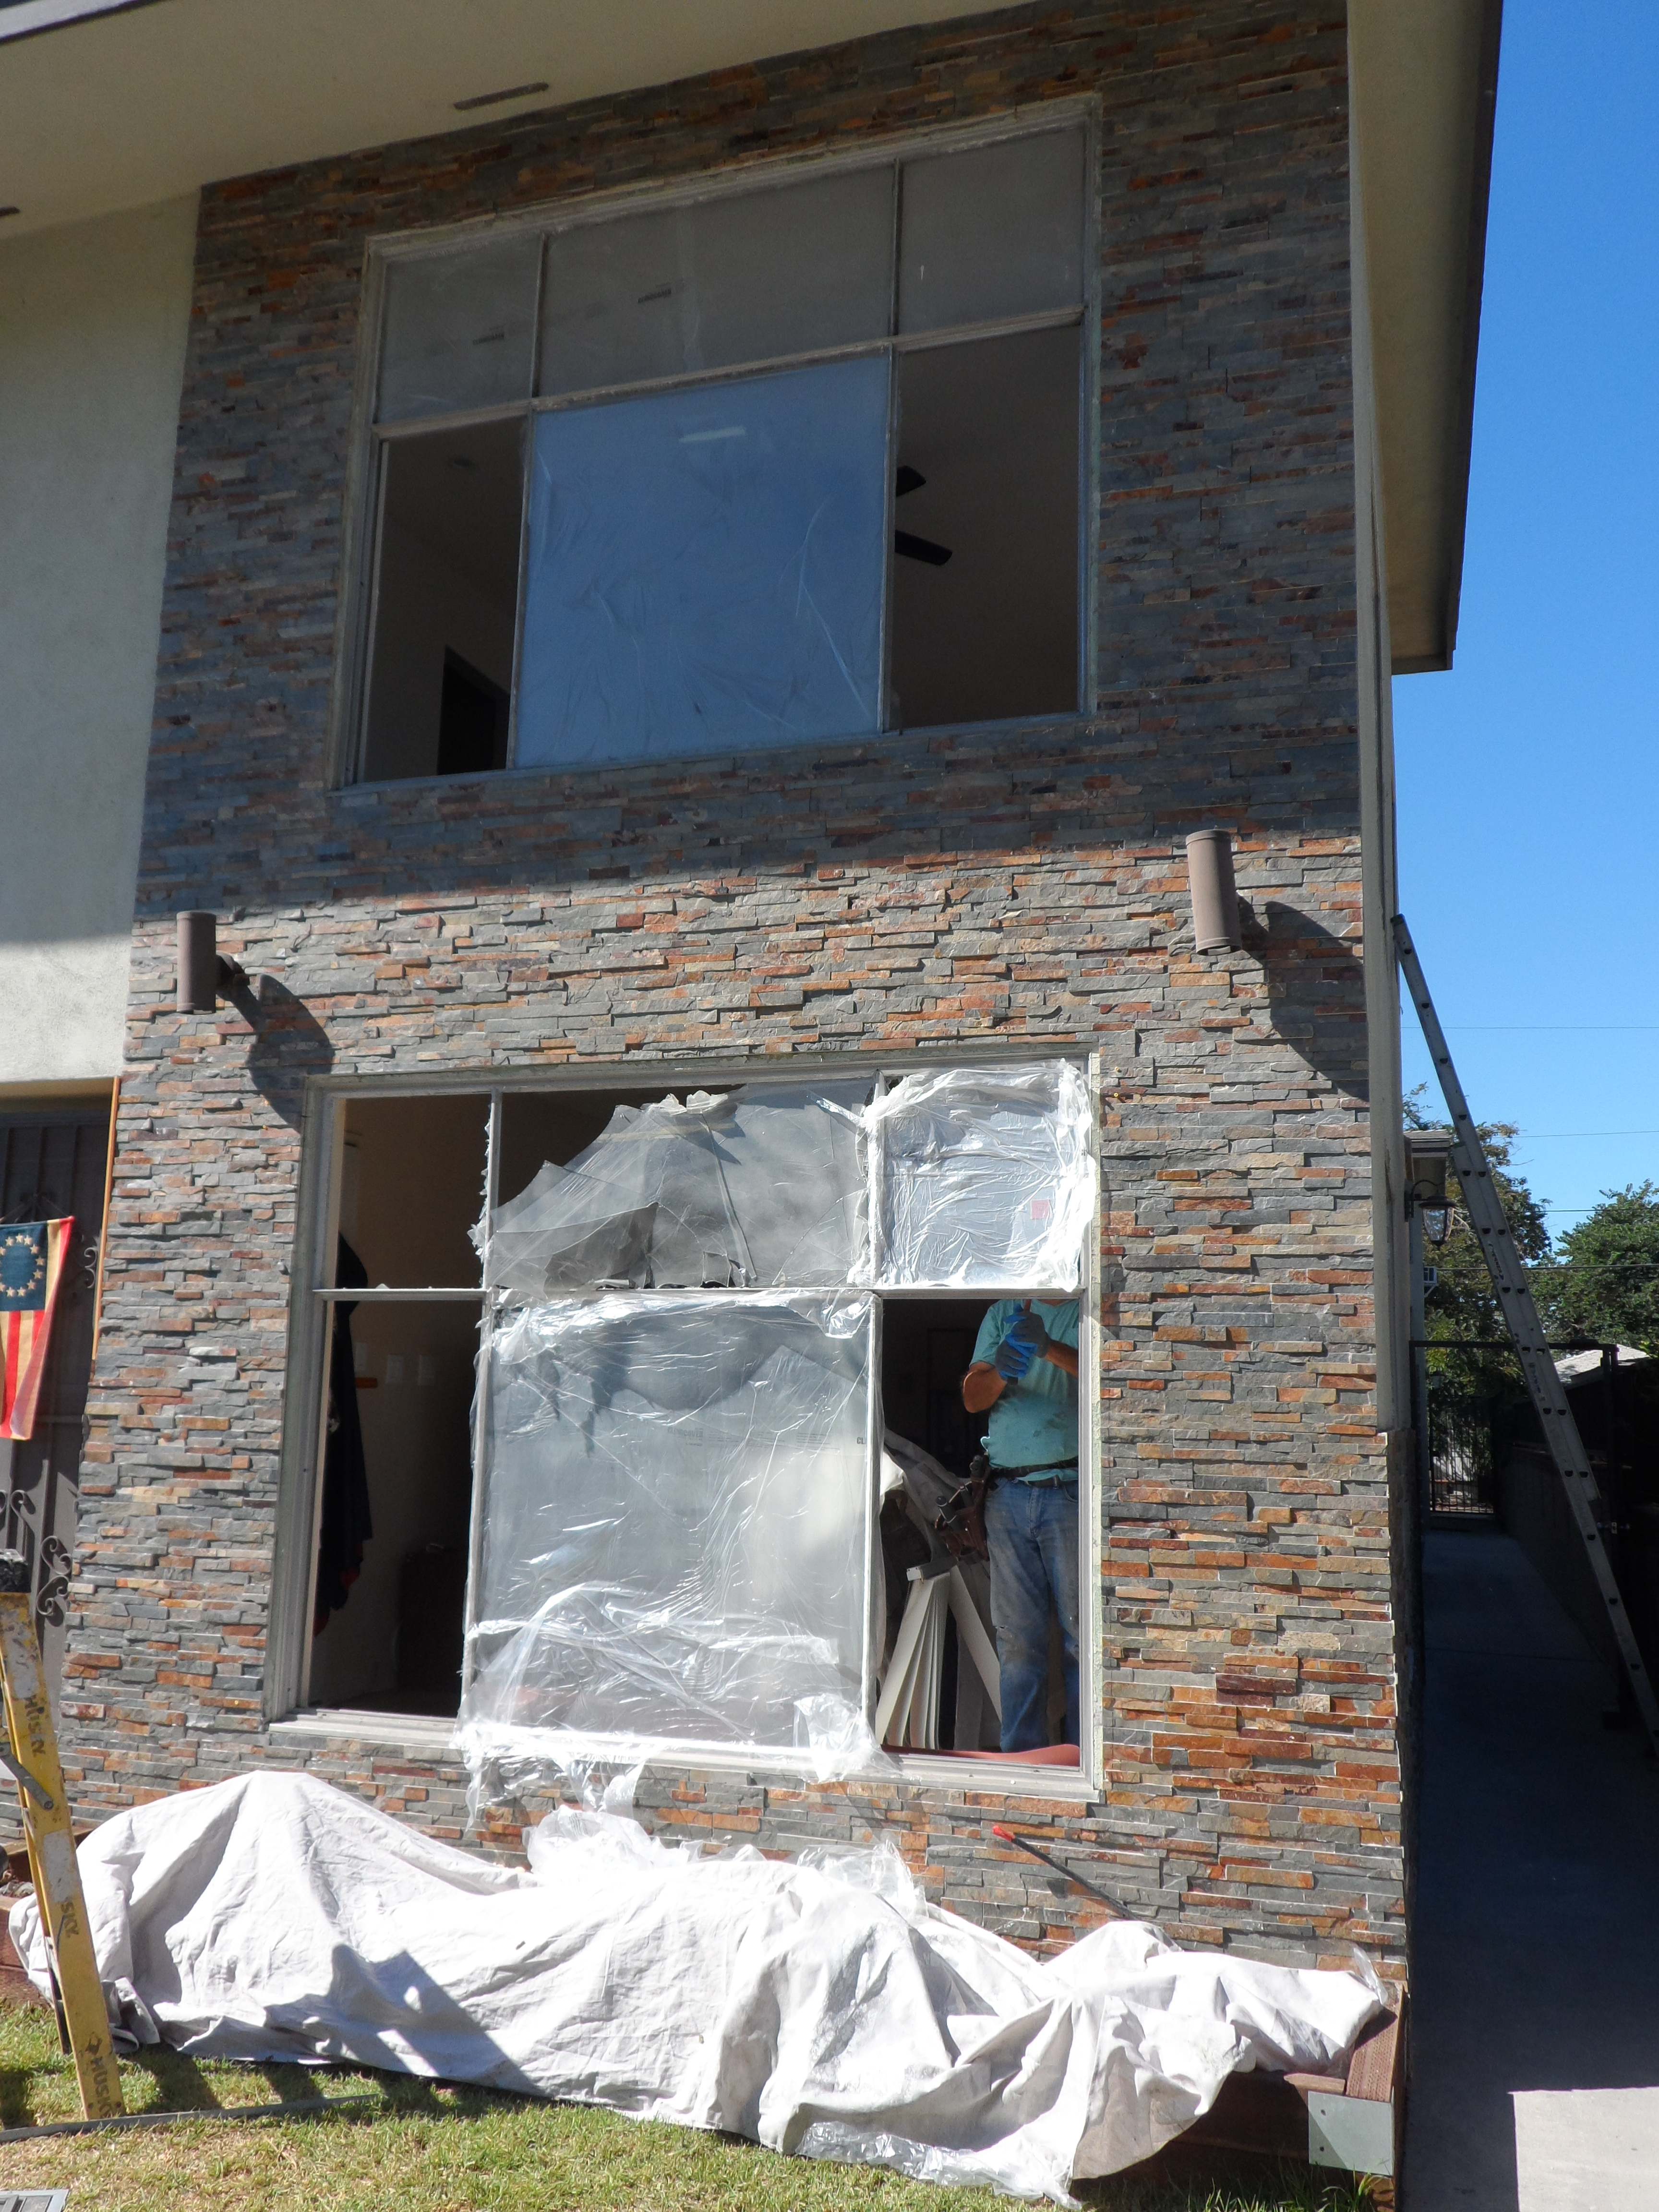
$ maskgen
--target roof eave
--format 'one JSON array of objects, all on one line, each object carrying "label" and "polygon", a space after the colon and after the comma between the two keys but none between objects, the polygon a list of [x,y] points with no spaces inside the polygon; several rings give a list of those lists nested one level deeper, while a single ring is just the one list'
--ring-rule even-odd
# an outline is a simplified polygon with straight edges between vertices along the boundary
[{"label": "roof eave", "polygon": [[1368,270],[1394,673],[1446,670],[1452,665],[1460,607],[1503,0],[1352,0],[1350,29],[1358,182]]}]

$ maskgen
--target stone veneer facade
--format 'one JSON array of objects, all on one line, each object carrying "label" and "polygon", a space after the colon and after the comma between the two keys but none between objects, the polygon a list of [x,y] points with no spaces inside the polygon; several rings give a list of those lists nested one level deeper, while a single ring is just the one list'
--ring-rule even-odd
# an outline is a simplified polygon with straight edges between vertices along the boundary
[{"label": "stone veneer facade", "polygon": [[[1000,1780],[778,1787],[764,1774],[649,1771],[639,1802],[647,1820],[776,1848],[890,1829],[936,1897],[1031,1942],[1065,1940],[1096,1908],[989,1837],[1011,1813],[1182,1938],[1310,1958],[1361,1942],[1392,1972],[1403,1964],[1401,1832],[1387,1442],[1376,1431],[1363,987],[1346,32],[1342,8],[1291,0],[1018,9],[214,187],[203,196],[131,974],[131,1012],[64,1685],[66,1759],[83,1817],[266,1760],[320,1772],[449,1836],[465,1826],[463,1776],[442,1756],[374,1743],[270,1737],[266,1662],[284,1425],[312,1416],[286,1398],[303,1128],[319,1078],[449,1077],[580,1064],[602,1087],[672,1059],[936,1054],[959,1040],[1095,1050],[1103,1065],[1104,1249],[1121,1293],[1103,1308],[1105,1785],[1098,1798],[1008,1799]],[[1099,102],[1102,264],[1097,709],[1034,732],[894,738],[696,763],[331,790],[326,760],[364,246],[370,237],[1084,94]],[[1181,840],[1218,821],[1237,833],[1246,949],[1218,958],[1191,951]],[[224,946],[260,979],[258,1008],[181,1018],[173,1010],[173,915],[216,908]]]}]

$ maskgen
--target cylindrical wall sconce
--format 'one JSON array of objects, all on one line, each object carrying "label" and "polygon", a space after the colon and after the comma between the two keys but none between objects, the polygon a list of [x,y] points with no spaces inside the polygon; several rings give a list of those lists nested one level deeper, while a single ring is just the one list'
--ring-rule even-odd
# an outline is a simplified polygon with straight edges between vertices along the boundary
[{"label": "cylindrical wall sconce", "polygon": [[216,950],[216,915],[211,911],[191,910],[178,914],[177,1009],[179,1013],[210,1012],[216,1010],[218,990],[218,957]]},{"label": "cylindrical wall sconce", "polygon": [[1194,832],[1185,839],[1196,951],[1239,950],[1241,939],[1231,836],[1223,830]]},{"label": "cylindrical wall sconce", "polygon": [[247,981],[245,971],[235,963],[219,955],[216,947],[216,915],[206,910],[187,910],[178,914],[177,980],[177,1011],[181,1013],[215,1012],[220,996]]}]

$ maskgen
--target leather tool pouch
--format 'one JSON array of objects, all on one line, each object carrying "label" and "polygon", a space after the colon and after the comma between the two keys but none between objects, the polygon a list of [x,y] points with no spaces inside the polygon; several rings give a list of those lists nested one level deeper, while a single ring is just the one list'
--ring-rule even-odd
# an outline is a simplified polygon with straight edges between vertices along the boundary
[{"label": "leather tool pouch", "polygon": [[980,1453],[971,1462],[969,1479],[951,1494],[933,1524],[956,1561],[983,1561],[989,1558],[985,1518],[985,1501],[990,1487],[996,1478],[987,1456]]}]

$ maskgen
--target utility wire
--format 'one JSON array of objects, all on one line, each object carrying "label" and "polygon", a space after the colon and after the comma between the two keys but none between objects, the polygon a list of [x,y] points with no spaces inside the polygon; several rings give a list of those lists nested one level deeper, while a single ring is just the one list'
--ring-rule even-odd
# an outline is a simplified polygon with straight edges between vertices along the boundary
[{"label": "utility wire", "polygon": [[1659,1025],[1607,1024],[1585,1025],[1457,1024],[1443,1024],[1449,1033],[1570,1034],[1659,1034]]}]

